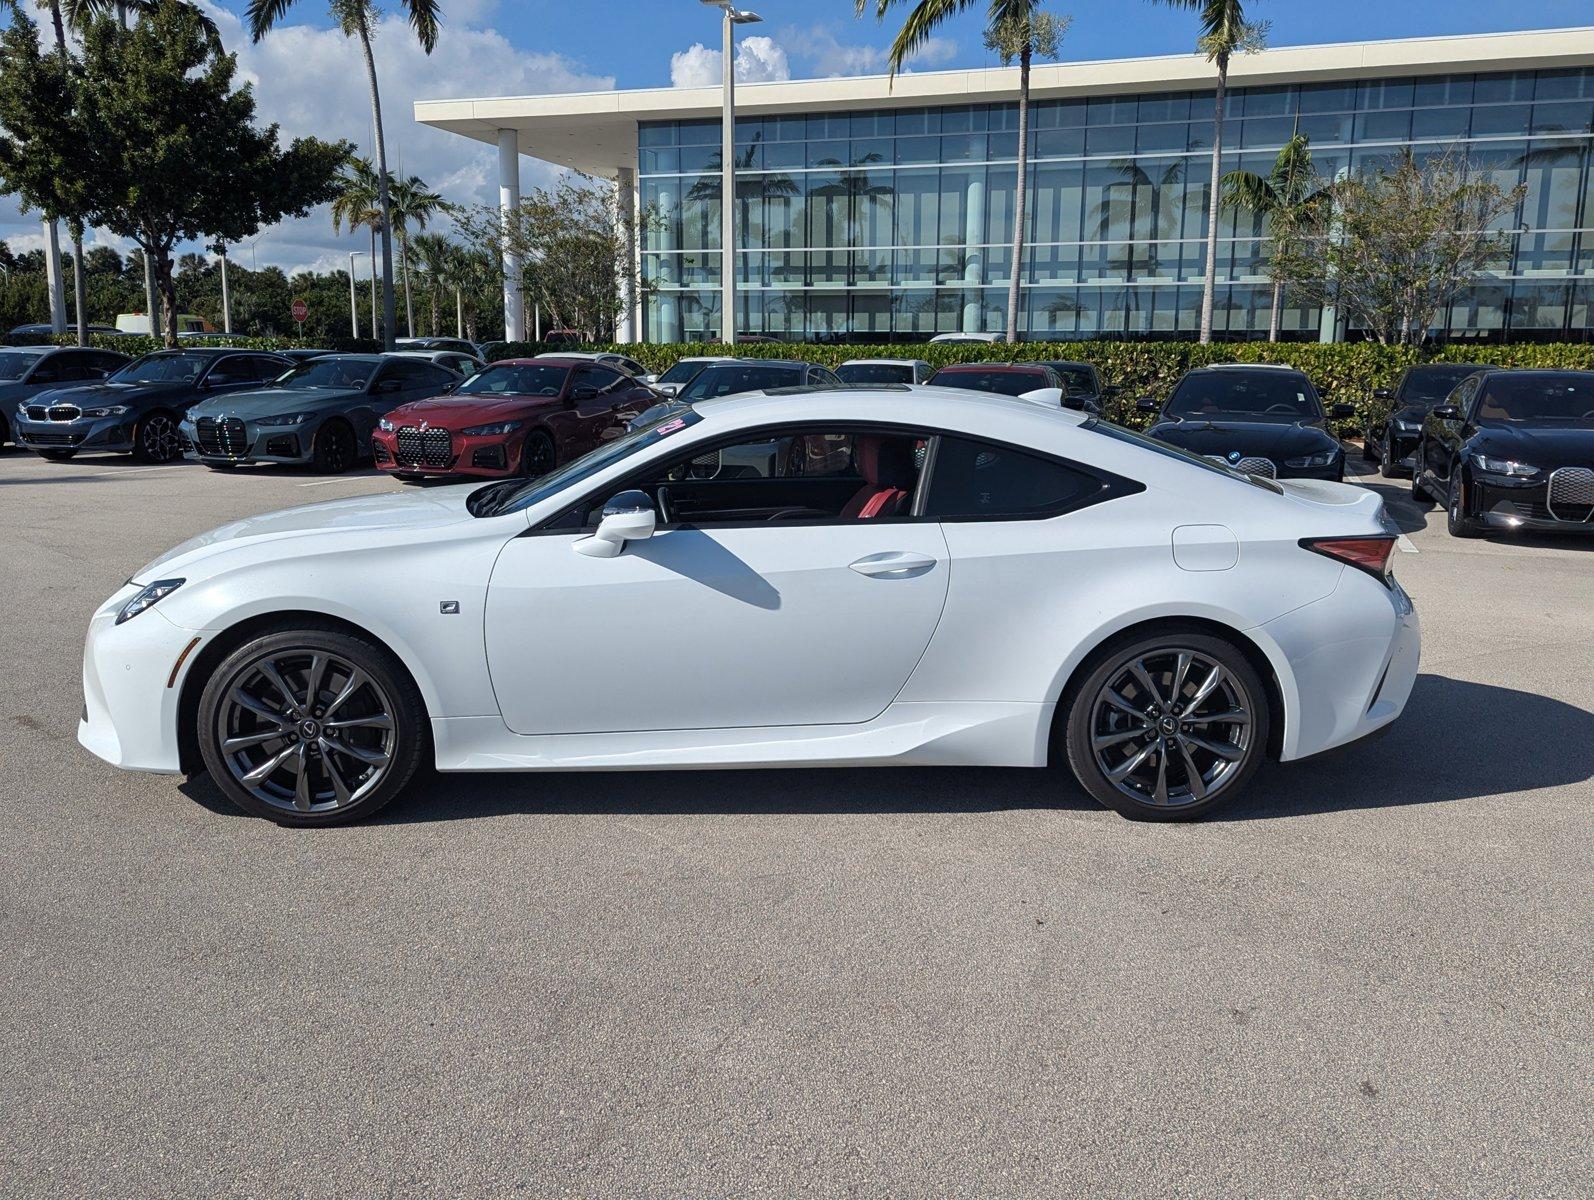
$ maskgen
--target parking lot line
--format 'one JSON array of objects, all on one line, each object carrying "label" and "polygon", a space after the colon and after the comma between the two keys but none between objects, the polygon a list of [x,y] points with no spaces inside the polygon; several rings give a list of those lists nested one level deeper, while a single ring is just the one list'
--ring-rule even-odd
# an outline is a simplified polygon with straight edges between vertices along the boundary
[{"label": "parking lot line", "polygon": [[1419,554],[1420,552],[1404,533],[1397,535],[1397,546],[1401,551],[1411,554]]}]

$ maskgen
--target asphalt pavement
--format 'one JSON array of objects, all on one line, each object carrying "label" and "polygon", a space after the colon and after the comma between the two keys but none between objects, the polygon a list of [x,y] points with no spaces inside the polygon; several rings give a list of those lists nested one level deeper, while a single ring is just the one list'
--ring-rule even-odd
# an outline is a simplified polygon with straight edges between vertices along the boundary
[{"label": "asphalt pavement", "polygon": [[204,781],[122,774],[76,745],[81,641],[90,611],[138,567],[173,543],[237,515],[399,486],[368,472],[328,480],[279,469],[144,468],[107,456],[51,464],[12,449],[0,454],[0,806],[0,1194],[22,1196],[1415,1196],[1590,1196],[1594,993],[1594,539],[1455,540],[1394,481],[1373,480],[1407,535],[1395,567],[1424,621],[1423,669],[1406,714],[1387,735],[1305,763],[1267,767],[1223,817],[1188,826],[1136,825],[1099,808],[1058,771],[924,769],[434,777],[420,794],[361,827],[298,832],[239,815]]}]

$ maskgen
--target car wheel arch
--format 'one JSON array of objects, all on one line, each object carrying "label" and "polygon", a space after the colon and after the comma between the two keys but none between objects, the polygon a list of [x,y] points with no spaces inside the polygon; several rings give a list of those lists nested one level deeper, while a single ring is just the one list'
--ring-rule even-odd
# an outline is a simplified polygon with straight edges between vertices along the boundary
[{"label": "car wheel arch", "polygon": [[1229,641],[1244,655],[1263,682],[1270,714],[1267,759],[1279,761],[1285,748],[1287,732],[1293,732],[1295,703],[1293,684],[1284,655],[1269,639],[1259,639],[1255,628],[1248,631],[1213,617],[1171,614],[1140,619],[1103,631],[1098,631],[1089,649],[1075,657],[1049,697],[1054,706],[1046,745],[1047,765],[1066,763],[1064,744],[1068,711],[1078,689],[1103,656],[1118,646],[1157,632],[1195,632]]},{"label": "car wheel arch", "polygon": [[225,627],[203,646],[183,675],[176,708],[179,763],[184,774],[194,774],[203,769],[198,740],[198,712],[201,696],[212,673],[234,650],[254,638],[278,631],[304,629],[329,631],[360,637],[373,642],[392,655],[419,692],[424,713],[429,721],[435,704],[428,682],[416,676],[406,655],[388,639],[348,618],[316,610],[277,610],[248,616]]}]

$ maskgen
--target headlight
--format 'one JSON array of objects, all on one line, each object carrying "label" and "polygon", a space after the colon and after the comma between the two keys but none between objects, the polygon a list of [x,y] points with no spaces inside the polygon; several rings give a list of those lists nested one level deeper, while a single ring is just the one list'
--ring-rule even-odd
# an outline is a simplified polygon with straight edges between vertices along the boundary
[{"label": "headlight", "polygon": [[507,421],[497,423],[481,425],[462,429],[461,433],[466,436],[488,436],[509,434],[523,427],[524,421]]},{"label": "headlight", "polygon": [[17,406],[15,414],[18,419],[26,420],[27,418],[26,412],[27,406],[26,402]]},{"label": "headlight", "polygon": [[1338,452],[1334,449],[1316,454],[1289,459],[1284,462],[1286,466],[1294,468],[1319,468],[1331,465]]},{"label": "headlight", "polygon": [[1397,419],[1393,423],[1397,430],[1404,433],[1411,433],[1420,432],[1423,424],[1419,421]]},{"label": "headlight", "polygon": [[99,418],[122,415],[130,411],[128,406],[120,405],[116,405],[82,410],[82,416],[89,418]]},{"label": "headlight", "polygon": [[1476,469],[1492,474],[1523,478],[1529,478],[1538,475],[1541,469],[1530,465],[1510,460],[1494,458],[1479,454],[1471,454],[1470,459]]},{"label": "headlight", "polygon": [[394,432],[397,427],[392,421],[385,417],[378,420],[378,429],[383,432]]},{"label": "headlight", "polygon": [[186,581],[180,578],[157,581],[146,586],[123,606],[115,620],[118,625],[138,615],[158,602],[182,585]]},{"label": "headlight", "polygon": [[257,423],[262,426],[296,426],[311,420],[315,414],[306,412],[295,413],[257,418]]}]

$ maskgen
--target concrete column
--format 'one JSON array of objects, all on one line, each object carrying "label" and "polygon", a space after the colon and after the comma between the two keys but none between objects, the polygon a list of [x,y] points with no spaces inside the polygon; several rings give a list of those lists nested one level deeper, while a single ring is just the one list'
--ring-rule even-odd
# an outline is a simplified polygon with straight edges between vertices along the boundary
[{"label": "concrete column", "polygon": [[67,323],[58,229],[54,221],[47,218],[42,223],[45,242],[47,292],[52,332],[59,334],[66,333]]},{"label": "concrete column", "polygon": [[[499,204],[506,231],[510,213],[519,209],[521,200],[519,162],[518,133],[513,129],[498,129],[499,180]],[[505,339],[511,341],[524,341],[526,333],[521,285],[522,262],[519,255],[511,252],[506,239],[503,252],[505,327]]]},{"label": "concrete column", "polygon": [[618,169],[616,196],[616,204],[623,227],[625,242],[625,260],[629,273],[621,278],[622,310],[617,324],[616,339],[619,344],[630,344],[641,340],[637,335],[639,324],[637,279],[640,272],[640,264],[637,231],[636,173],[634,168],[623,166]]},{"label": "concrete column", "polygon": [[966,195],[964,294],[961,330],[965,333],[981,333],[981,290],[984,258],[984,250],[979,244],[984,241],[986,198],[984,175],[975,175],[969,182]]},{"label": "concrete column", "polygon": [[[677,285],[676,260],[671,253],[661,255],[658,283],[655,298],[658,315],[658,340],[664,343],[679,343],[682,336],[678,296],[670,289]],[[668,253],[677,249],[676,228],[675,197],[667,191],[659,194],[659,209],[664,218],[660,233],[660,249]]]}]

